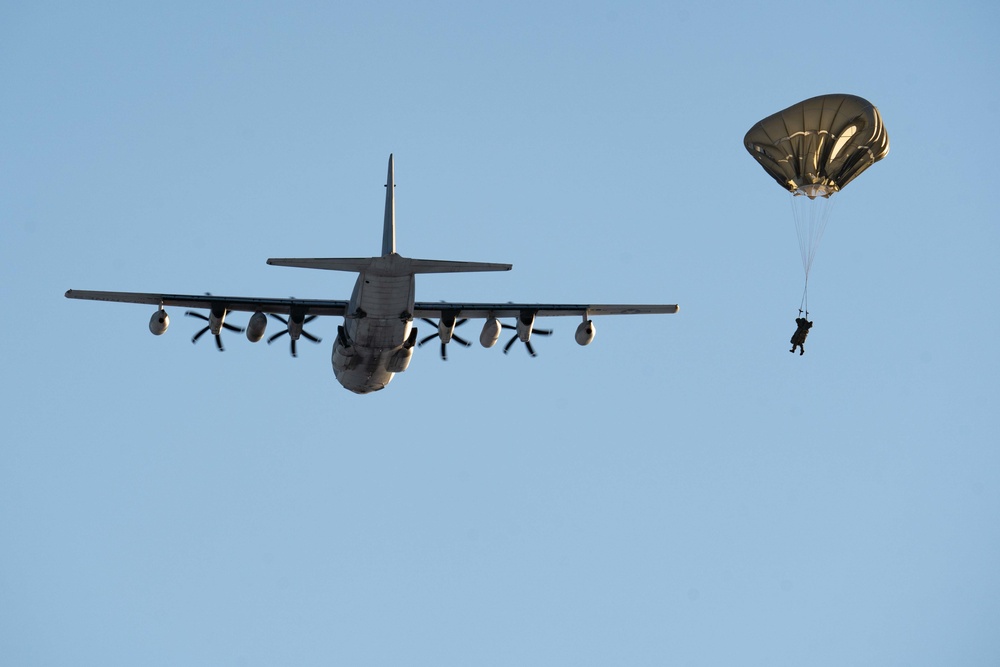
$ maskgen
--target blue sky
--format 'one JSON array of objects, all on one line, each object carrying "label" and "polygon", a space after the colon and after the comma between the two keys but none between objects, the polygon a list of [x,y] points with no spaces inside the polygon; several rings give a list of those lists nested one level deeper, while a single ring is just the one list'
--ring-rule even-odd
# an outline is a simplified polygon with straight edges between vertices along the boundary
[{"label": "blue sky", "polygon": [[[3,430],[0,472],[0,663],[15,665],[610,665],[995,665],[1000,658],[1000,454],[997,449],[997,233],[991,134],[997,119],[1000,9],[989,3],[848,2],[790,12],[787,3],[421,3],[170,3],[166,6],[42,2],[0,7],[0,268]],[[231,335],[225,354],[189,339],[201,325],[175,309],[167,335],[148,335],[148,307],[67,301],[66,288],[347,298],[353,276],[266,266],[267,257],[370,255],[379,252],[385,165],[390,151],[396,158],[398,250],[413,257],[514,263],[511,273],[420,277],[418,300],[679,302],[679,315],[601,319],[591,347],[573,343],[574,321],[552,321],[556,334],[535,344],[540,355],[455,347],[444,364],[430,345],[384,393],[355,397],[335,383],[328,359],[337,321],[313,322],[322,345],[301,344],[299,357]],[[787,352],[803,284],[788,198],[745,152],[741,138],[755,121],[804,98],[831,92],[855,93],[878,105],[890,135],[891,153],[841,192],[809,278],[813,328],[804,358]]]}]

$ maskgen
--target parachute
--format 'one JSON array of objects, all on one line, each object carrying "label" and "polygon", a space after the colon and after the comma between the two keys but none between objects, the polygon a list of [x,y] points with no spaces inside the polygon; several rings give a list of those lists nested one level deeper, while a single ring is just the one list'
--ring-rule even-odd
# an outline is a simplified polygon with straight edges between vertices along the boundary
[{"label": "parachute", "polygon": [[765,118],[753,126],[744,137],[744,146],[767,173],[784,189],[791,193],[796,226],[805,277],[805,285],[800,311],[807,308],[808,279],[813,260],[832,208],[832,197],[871,165],[885,157],[889,150],[889,139],[878,110],[868,101],[858,96],[843,94],[830,94],[808,99]]}]

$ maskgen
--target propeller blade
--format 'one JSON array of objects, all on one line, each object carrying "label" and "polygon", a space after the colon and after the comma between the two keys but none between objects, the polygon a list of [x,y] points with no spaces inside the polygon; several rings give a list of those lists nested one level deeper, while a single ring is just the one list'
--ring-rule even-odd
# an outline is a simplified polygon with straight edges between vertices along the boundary
[{"label": "propeller blade", "polygon": [[[199,319],[210,323],[210,324],[196,333],[192,339],[192,343],[196,343],[205,333],[209,332],[211,328],[211,320],[208,316],[196,311],[186,311],[185,315]],[[227,323],[223,322],[222,328],[239,333],[242,333],[246,329]],[[220,352],[225,350],[219,334],[214,334],[216,345]]]},{"label": "propeller blade", "polygon": [[287,333],[290,337],[290,349],[292,357],[297,357],[297,338],[300,336],[314,343],[321,343],[322,339],[311,334],[301,329],[302,326],[317,318],[316,314],[305,316],[297,327],[299,335],[295,338],[291,338],[291,334],[289,328],[293,322],[289,319],[274,313],[269,313],[270,316],[285,325],[285,329],[269,337],[267,341],[269,345],[278,338]]},{"label": "propeller blade", "polygon": [[[418,343],[418,347],[423,345],[431,340],[435,338],[440,338],[440,322],[436,322],[428,318],[419,318],[434,328],[434,333],[424,337]],[[466,347],[470,347],[472,343],[453,333],[450,340],[455,341]],[[447,343],[442,341],[440,350],[442,359],[447,361]],[[467,319],[461,319],[456,321],[453,330],[467,321]]]},{"label": "propeller blade", "polygon": [[[553,334],[553,330],[531,328],[531,334],[534,335],[548,336]],[[503,348],[503,352],[507,354],[512,346],[520,339],[516,332],[514,335]],[[527,351],[533,357],[538,356],[529,340],[524,343]],[[501,328],[510,330],[517,331],[517,327],[515,326],[501,323]]]}]

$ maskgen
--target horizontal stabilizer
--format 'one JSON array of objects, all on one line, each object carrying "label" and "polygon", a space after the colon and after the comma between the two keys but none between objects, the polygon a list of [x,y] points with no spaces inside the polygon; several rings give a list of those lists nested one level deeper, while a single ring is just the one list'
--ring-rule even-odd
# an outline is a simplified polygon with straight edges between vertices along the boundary
[{"label": "horizontal stabilizer", "polygon": [[512,264],[496,263],[473,262],[438,260],[416,259],[410,259],[412,273],[450,273],[496,271],[508,271],[512,269]]},{"label": "horizontal stabilizer", "polygon": [[512,264],[418,259],[403,257],[397,254],[391,254],[379,257],[361,258],[272,258],[267,260],[268,265],[304,268],[355,272],[358,273],[368,271],[382,275],[397,276],[432,273],[452,273],[494,271],[510,271]]},{"label": "horizontal stabilizer", "polygon": [[268,265],[315,269],[342,271],[359,273],[368,269],[374,259],[370,258],[271,258],[266,261]]}]

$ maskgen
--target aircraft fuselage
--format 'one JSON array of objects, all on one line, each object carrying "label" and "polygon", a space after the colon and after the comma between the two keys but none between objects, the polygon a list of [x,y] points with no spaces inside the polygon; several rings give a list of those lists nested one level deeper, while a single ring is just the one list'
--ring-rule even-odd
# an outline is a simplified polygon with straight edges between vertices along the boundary
[{"label": "aircraft fuselage", "polygon": [[336,378],[346,388],[356,393],[363,394],[382,389],[390,382],[395,373],[404,371],[408,365],[413,351],[416,330],[411,328],[415,294],[415,276],[407,270],[408,260],[394,253],[373,260],[371,268],[359,274],[351,298],[344,324],[339,330],[333,347],[332,362]]}]

